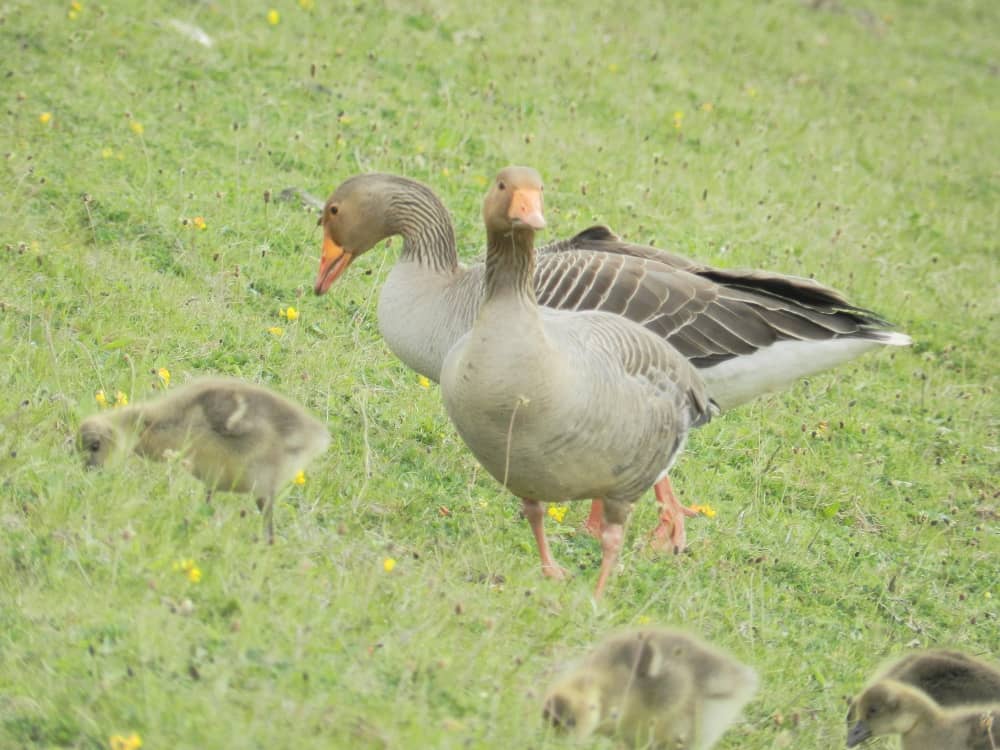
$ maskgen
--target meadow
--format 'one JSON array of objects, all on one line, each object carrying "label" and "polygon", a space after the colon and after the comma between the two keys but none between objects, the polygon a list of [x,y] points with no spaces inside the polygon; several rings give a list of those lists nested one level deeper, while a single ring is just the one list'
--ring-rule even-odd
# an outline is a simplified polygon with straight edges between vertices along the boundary
[{"label": "meadow", "polygon": [[[757,667],[763,686],[720,749],[842,747],[846,699],[882,660],[913,646],[945,645],[1000,657],[1000,250],[999,3],[874,0],[524,3],[487,7],[443,0],[344,2],[313,0],[6,2],[0,5],[3,106],[0,245],[0,748],[252,748],[573,748],[540,723],[540,694],[553,669],[617,626],[650,622],[687,626]],[[636,506],[618,573],[601,603],[592,601],[600,544],[579,530],[586,503],[547,523],[555,556],[574,572],[565,584],[543,579],[520,504],[479,468],[450,425],[437,392],[394,358],[379,336],[375,309],[380,283],[397,256],[399,239],[357,260],[326,297],[311,294],[321,244],[315,213],[289,187],[324,197],[348,175],[379,169],[428,182],[452,210],[464,258],[483,250],[480,202],[493,173],[510,162],[533,165],[546,178],[546,240],[566,237],[599,220],[625,236],[722,266],[768,268],[818,278],[896,323],[915,345],[874,354],[723,415],[692,435],[672,475],[683,502],[711,505],[716,515],[689,521],[689,553],[665,558],[645,544],[656,515],[651,496]],[[300,401],[329,425],[334,444],[276,504],[276,545],[260,543],[260,518],[250,498],[223,494],[206,506],[203,487],[175,463],[131,461],[110,472],[85,472],[73,442],[80,419],[124,397],[133,402],[202,373],[223,373],[266,384]]]}]

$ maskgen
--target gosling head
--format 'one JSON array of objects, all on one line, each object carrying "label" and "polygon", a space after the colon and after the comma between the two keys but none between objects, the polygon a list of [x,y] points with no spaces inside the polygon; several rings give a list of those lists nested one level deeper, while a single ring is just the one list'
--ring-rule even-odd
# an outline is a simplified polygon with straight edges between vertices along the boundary
[{"label": "gosling head", "polygon": [[594,733],[601,722],[601,688],[591,674],[579,673],[570,676],[557,684],[549,691],[543,706],[543,719],[558,731],[581,738],[587,737]]},{"label": "gosling head", "polygon": [[543,187],[541,177],[537,171],[529,167],[512,166],[504,169],[499,172],[488,192],[483,205],[483,216],[487,229],[492,232],[505,233],[521,229],[540,230],[546,226],[542,210],[542,197]]},{"label": "gosling head", "polygon": [[904,734],[911,730],[919,718],[918,710],[922,697],[928,701],[918,690],[892,680],[883,680],[870,687],[852,704],[851,713],[856,722],[848,729],[847,747],[854,747],[872,737],[895,734]]},{"label": "gosling head", "polygon": [[121,437],[118,430],[105,418],[101,415],[93,415],[82,422],[79,429],[77,445],[84,459],[84,463],[87,468],[94,468],[102,466],[113,456],[118,453],[121,442]]}]

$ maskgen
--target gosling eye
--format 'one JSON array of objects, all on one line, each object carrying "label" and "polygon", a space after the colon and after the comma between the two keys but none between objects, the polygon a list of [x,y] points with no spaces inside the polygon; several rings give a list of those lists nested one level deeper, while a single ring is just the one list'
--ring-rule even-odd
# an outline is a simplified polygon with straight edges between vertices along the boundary
[{"label": "gosling eye", "polygon": [[506,189],[506,185],[505,184],[502,180],[497,182],[498,189],[502,191]]},{"label": "gosling eye", "polygon": [[337,215],[339,211],[339,209],[337,205],[331,205],[329,208],[329,214],[332,215]]},{"label": "gosling eye", "polygon": [[101,446],[99,441],[93,441],[88,444],[87,449],[91,452],[95,453],[99,451]]}]

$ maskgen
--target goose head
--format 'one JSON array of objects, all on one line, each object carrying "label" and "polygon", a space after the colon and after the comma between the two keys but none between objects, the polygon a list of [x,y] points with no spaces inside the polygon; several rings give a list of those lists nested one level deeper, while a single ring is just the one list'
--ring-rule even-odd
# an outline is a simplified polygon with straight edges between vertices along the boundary
[{"label": "goose head", "polygon": [[551,689],[545,699],[543,707],[543,719],[557,731],[580,738],[588,737],[596,731],[602,720],[602,688],[596,675],[584,671],[561,681]]},{"label": "goose head", "polygon": [[924,706],[930,699],[914,688],[892,680],[883,680],[868,688],[854,703],[852,707],[856,721],[849,729],[847,739],[847,747],[854,747],[872,737],[894,734],[906,734],[920,720]]},{"label": "goose head", "polygon": [[101,415],[95,415],[88,418],[81,423],[78,435],[77,446],[84,459],[84,463],[87,468],[95,468],[103,465],[117,452],[120,441],[118,431],[108,420]]},{"label": "goose head", "polygon": [[510,166],[499,172],[489,190],[483,204],[483,217],[488,233],[509,234],[516,231],[525,230],[533,231],[543,229],[546,225],[542,210],[542,195],[543,187],[541,177],[537,171],[528,167]]}]

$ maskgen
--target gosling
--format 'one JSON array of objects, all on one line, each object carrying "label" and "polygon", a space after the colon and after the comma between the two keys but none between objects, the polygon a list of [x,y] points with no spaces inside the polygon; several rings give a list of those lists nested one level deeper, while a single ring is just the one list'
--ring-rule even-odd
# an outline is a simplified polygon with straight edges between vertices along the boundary
[{"label": "gosling", "polygon": [[873,737],[896,734],[901,735],[901,750],[994,750],[1000,746],[1000,703],[943,708],[918,688],[892,679],[884,679],[873,684],[860,695],[856,702],[857,721],[849,728],[846,745],[849,749]]},{"label": "gosling", "polygon": [[269,544],[274,544],[273,505],[278,490],[308,464],[310,460],[327,449],[331,438],[324,425],[297,405],[268,389],[231,378],[208,377],[199,379],[147,402],[93,415],[82,422],[79,432],[79,446],[87,467],[97,467],[131,453],[158,460],[174,452],[183,456],[182,463],[193,475],[207,484],[210,496],[213,490],[253,493],[263,517],[264,534]]},{"label": "gosling", "polygon": [[628,746],[668,750],[707,750],[716,743],[756,691],[758,680],[752,669],[691,635],[663,628],[644,628],[625,631],[609,637],[579,663],[560,676],[549,689],[544,702],[543,718],[556,728],[582,739],[596,733],[621,738]]},{"label": "gosling", "polygon": [[[932,649],[912,652],[897,660],[881,671],[871,683],[889,679],[913,686],[925,693],[938,704],[943,707],[985,703],[1000,703],[1000,667],[958,651],[942,649]],[[853,701],[847,715],[848,724],[852,724],[858,719]]]}]

